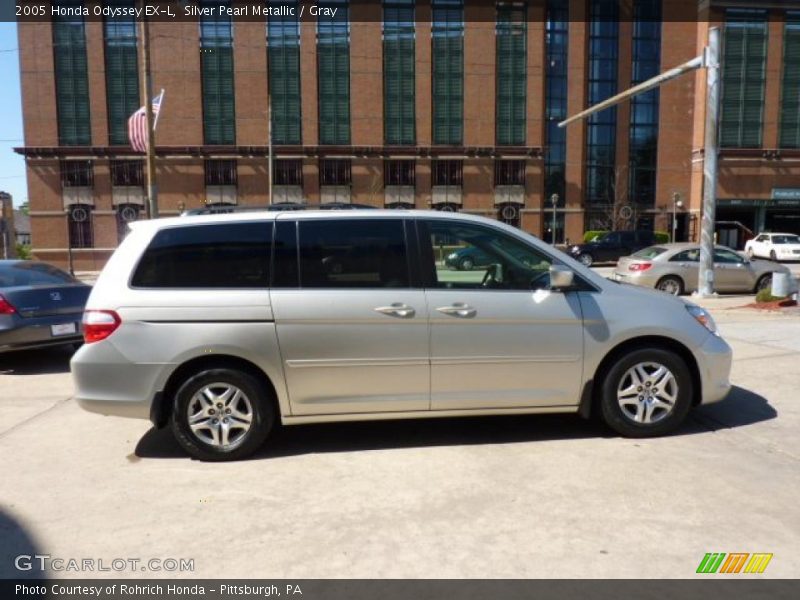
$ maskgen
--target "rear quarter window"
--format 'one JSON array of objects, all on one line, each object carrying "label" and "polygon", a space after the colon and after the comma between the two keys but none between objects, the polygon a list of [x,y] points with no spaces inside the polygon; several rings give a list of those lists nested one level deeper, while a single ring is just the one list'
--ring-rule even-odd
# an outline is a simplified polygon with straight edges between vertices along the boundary
[{"label": "rear quarter window", "polygon": [[132,287],[147,288],[178,288],[183,289],[214,288],[266,288],[269,284],[270,251],[273,223],[269,222],[226,223],[177,227],[160,230],[154,237],[139,262],[131,280]]}]

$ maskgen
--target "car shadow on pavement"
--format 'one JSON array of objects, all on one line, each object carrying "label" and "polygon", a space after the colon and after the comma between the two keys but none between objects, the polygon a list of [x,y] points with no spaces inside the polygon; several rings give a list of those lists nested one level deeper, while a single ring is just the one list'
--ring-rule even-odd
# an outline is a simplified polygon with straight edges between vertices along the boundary
[{"label": "car shadow on pavement", "polygon": [[0,375],[34,375],[66,373],[71,369],[69,363],[75,351],[71,345],[62,347],[46,348],[4,353],[0,354]]},{"label": "car shadow on pavement", "polygon": [[[348,422],[277,427],[265,445],[251,459],[265,459],[308,454],[447,446],[523,443],[527,442],[595,438],[613,438],[617,435],[595,419],[586,420],[574,415],[545,414],[541,415],[519,415]],[[728,398],[719,403],[693,410],[686,422],[674,435],[690,435],[727,428],[743,426],[775,418],[777,413],[762,396],[735,386]],[[133,455],[139,458],[189,458],[174,439],[170,428],[159,429],[151,428],[138,442]]]},{"label": "car shadow on pavement", "polygon": [[[32,535],[20,522],[0,508],[0,579],[30,579],[46,577],[46,573],[40,569],[40,563],[32,557],[43,554]],[[14,565],[18,562],[20,569]],[[41,597],[37,595],[32,597],[36,598]],[[21,557],[17,562],[17,557]]]},{"label": "car shadow on pavement", "polygon": [[[689,429],[694,423],[700,427],[699,432],[725,429],[744,426],[776,418],[778,414],[774,407],[762,396],[752,391],[734,385],[728,396],[720,402],[698,407],[691,412],[689,422],[683,429]],[[689,430],[684,433],[691,433]]]}]

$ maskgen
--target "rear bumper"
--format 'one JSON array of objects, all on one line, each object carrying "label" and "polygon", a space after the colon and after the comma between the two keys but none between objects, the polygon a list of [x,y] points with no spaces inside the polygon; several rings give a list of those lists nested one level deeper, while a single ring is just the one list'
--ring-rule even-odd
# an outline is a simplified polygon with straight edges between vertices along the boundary
[{"label": "rear bumper", "polygon": [[[0,319],[0,352],[12,351],[82,342],[82,313],[74,313],[54,316],[24,318],[14,315]],[[75,324],[75,333],[62,336],[54,336],[51,331],[51,325]]]},{"label": "rear bumper", "polygon": [[700,400],[701,404],[709,404],[723,400],[728,394],[731,388],[730,376],[732,360],[732,351],[730,347],[722,338],[715,335],[709,335],[707,339],[696,354],[702,382],[702,395]]},{"label": "rear bumper", "polygon": [[126,358],[110,343],[104,341],[85,345],[73,356],[70,365],[75,388],[75,399],[83,409],[100,414],[151,420],[151,412],[157,392],[162,386],[164,373],[170,371],[171,365],[160,363],[133,363]]}]

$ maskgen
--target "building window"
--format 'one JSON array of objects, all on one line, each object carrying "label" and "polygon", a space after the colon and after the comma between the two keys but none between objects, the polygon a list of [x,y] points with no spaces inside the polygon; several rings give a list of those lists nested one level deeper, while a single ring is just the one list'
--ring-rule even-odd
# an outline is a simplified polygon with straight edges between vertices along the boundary
[{"label": "building window", "polygon": [[61,182],[63,187],[93,187],[93,171],[91,161],[73,160],[71,161],[61,161],[60,166]]},{"label": "building window", "polygon": [[384,135],[386,144],[415,144],[415,15],[414,0],[384,0],[383,9],[384,20],[383,25],[384,98]]},{"label": "building window", "polygon": [[432,57],[433,65],[432,92],[433,114],[433,143],[445,145],[461,145],[463,141],[463,68],[464,9],[462,0],[432,0]]},{"label": "building window", "polygon": [[[59,145],[66,146],[91,145],[91,133],[85,29],[83,17],[77,16],[53,17],[52,26]],[[77,9],[83,4],[76,0],[60,0],[52,4],[65,8]]]},{"label": "building window", "polygon": [[415,172],[416,162],[413,160],[384,160],[384,186],[415,186]]},{"label": "building window", "polygon": [[272,141],[276,144],[301,144],[301,124],[300,41],[298,0],[271,0],[270,4],[292,8],[295,15],[273,16],[268,19],[268,54],[269,82],[272,110]]},{"label": "building window", "polygon": [[756,148],[762,145],[763,108],[764,102],[766,56],[767,52],[767,31],[766,10],[734,10],[727,10],[722,67],[722,91],[720,125],[720,144],[724,147],[741,147]]},{"label": "building window", "polygon": [[433,174],[433,186],[461,186],[463,178],[463,161],[459,160],[434,160],[432,164]]},{"label": "building window", "polygon": [[273,176],[275,185],[289,185],[302,186],[303,179],[302,166],[302,159],[279,159],[274,162]]},{"label": "building window", "polygon": [[111,161],[111,177],[113,186],[128,187],[143,187],[144,180],[143,177],[143,170],[141,161],[130,160],[132,161]]},{"label": "building window", "polygon": [[496,160],[494,167],[494,186],[505,186],[510,185],[521,186],[525,186],[526,166],[526,160]]},{"label": "building window", "polygon": [[568,4],[560,0],[547,0],[546,31],[545,35],[546,47],[546,145],[544,158],[545,176],[545,197],[549,201],[553,194],[557,194],[562,207],[565,202],[566,129],[558,128],[558,123],[567,118],[568,33],[569,23]]},{"label": "building window", "polygon": [[520,205],[513,203],[504,203],[496,207],[497,211],[496,217],[498,221],[518,228],[520,227]]},{"label": "building window", "polygon": [[219,5],[230,6],[226,0],[203,0],[202,7],[215,8],[213,16],[202,16],[200,22],[200,40],[204,143],[211,145],[229,145],[235,143],[235,118],[233,52],[233,34],[231,17],[219,15]]},{"label": "building window", "polygon": [[320,185],[327,186],[349,186],[351,183],[351,161],[347,159],[321,159],[319,165]]},{"label": "building window", "polygon": [[[654,206],[656,198],[656,177],[659,121],[659,91],[658,88],[631,98],[631,105],[629,139],[630,143],[629,170],[629,196],[631,201],[641,205]],[[661,0],[636,0],[634,7],[632,71],[632,85],[636,85],[660,74],[661,16]]]},{"label": "building window", "polygon": [[780,147],[785,148],[800,148],[800,12],[788,12],[784,33],[783,81],[782,88],[780,138]]},{"label": "building window", "polygon": [[[589,41],[589,56],[588,105],[592,106],[616,94],[617,90],[618,46],[618,4],[616,0],[591,0],[590,8]],[[613,204],[615,195],[615,158],[617,111],[612,107],[589,117],[587,129],[586,183],[586,204]]]},{"label": "building window", "polygon": [[93,248],[93,234],[91,212],[91,205],[77,204],[75,205],[70,205],[67,212],[68,219],[69,239],[69,248]]},{"label": "building window", "polygon": [[118,205],[116,209],[116,214],[118,241],[121,243],[129,232],[129,223],[136,221],[139,219],[141,209],[140,205],[127,203]]},{"label": "building window", "polygon": [[[128,119],[140,106],[137,48],[137,25],[134,17],[107,17],[104,22],[105,60],[109,143],[113,145],[125,145],[129,144],[127,126]],[[133,0],[117,2],[120,7],[131,8],[134,4]]]},{"label": "building window", "polygon": [[206,160],[204,165],[205,175],[205,186],[237,186],[237,167],[236,160]]},{"label": "building window", "polygon": [[496,141],[497,145],[525,145],[526,140],[527,38],[526,5],[517,3],[505,2],[497,5],[496,40]]},{"label": "building window", "polygon": [[348,2],[344,0],[326,0],[324,6],[337,9],[334,18],[320,18],[317,23],[318,97],[319,125],[319,144],[336,145],[350,145],[350,40]]}]

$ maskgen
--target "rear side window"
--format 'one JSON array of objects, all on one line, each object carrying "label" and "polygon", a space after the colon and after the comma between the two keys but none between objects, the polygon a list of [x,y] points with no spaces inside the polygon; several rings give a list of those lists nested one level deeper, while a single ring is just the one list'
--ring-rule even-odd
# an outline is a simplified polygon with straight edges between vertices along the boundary
[{"label": "rear side window", "polygon": [[56,268],[46,264],[31,262],[14,262],[0,265],[0,287],[29,286],[67,284],[76,283],[75,279],[66,273]]},{"label": "rear side window", "polygon": [[400,219],[320,220],[299,221],[300,286],[306,288],[410,288],[410,282],[404,222]]},{"label": "rear side window", "polygon": [[270,249],[272,234],[272,222],[228,223],[171,228],[162,230],[157,233],[142,257],[131,281],[132,287],[157,288],[266,288],[269,284]]},{"label": "rear side window", "polygon": [[670,260],[674,262],[698,262],[700,255],[700,248],[693,248],[681,252],[672,257]]},{"label": "rear side window", "polygon": [[650,260],[655,258],[660,255],[666,252],[666,248],[653,246],[644,249],[637,252],[632,255],[633,258],[638,258]]}]

